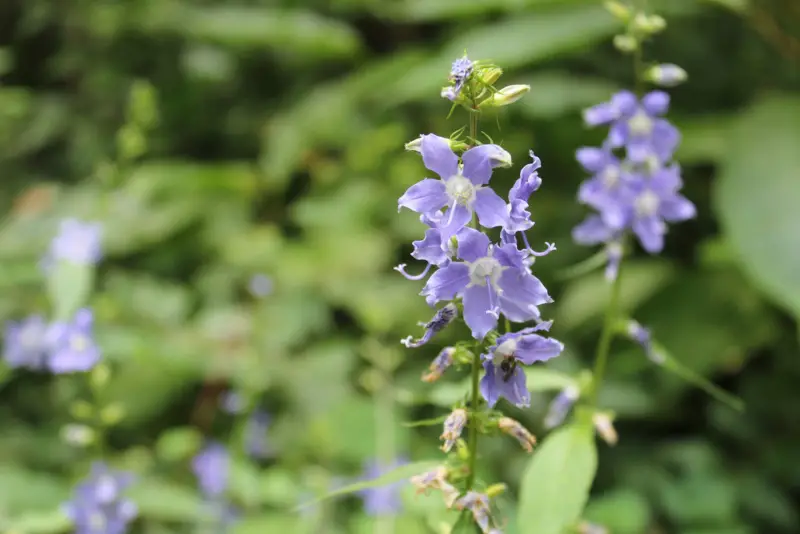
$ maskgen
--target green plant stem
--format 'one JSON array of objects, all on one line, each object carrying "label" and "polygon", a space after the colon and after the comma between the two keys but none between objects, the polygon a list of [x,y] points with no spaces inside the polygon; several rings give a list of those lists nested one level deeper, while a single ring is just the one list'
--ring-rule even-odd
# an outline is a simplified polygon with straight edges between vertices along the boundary
[{"label": "green plant stem", "polygon": [[604,376],[610,349],[615,323],[618,313],[619,298],[621,285],[621,271],[622,266],[621,263],[616,278],[612,285],[610,299],[606,310],[602,332],[597,346],[594,369],[592,377],[592,383],[590,401],[592,406],[597,407],[598,396],[601,384]]},{"label": "green plant stem", "polygon": [[[478,436],[479,436],[477,415],[479,402],[479,382],[481,365],[480,358],[480,350],[476,350],[474,356],[471,373],[471,392],[468,445],[469,451],[469,458],[468,462],[469,472],[466,484],[467,491],[472,490],[475,480],[475,474],[477,462]],[[470,138],[474,141],[477,137],[479,118],[477,110],[470,112],[470,120],[469,124]]]}]

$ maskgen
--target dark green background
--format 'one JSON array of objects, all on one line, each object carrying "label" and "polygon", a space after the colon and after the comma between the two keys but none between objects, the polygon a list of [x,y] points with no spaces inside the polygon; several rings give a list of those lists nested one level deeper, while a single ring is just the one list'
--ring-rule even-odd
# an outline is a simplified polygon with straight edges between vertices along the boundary
[{"label": "dark green background", "polygon": [[[192,532],[199,500],[187,463],[203,433],[228,441],[237,457],[231,495],[248,514],[239,532],[423,534],[438,523],[438,500],[409,496],[404,515],[375,525],[353,497],[325,502],[301,517],[286,508],[360,474],[365,458],[401,454],[414,460],[438,459],[438,428],[406,428],[401,423],[444,414],[448,401],[459,397],[464,370],[431,386],[417,379],[439,347],[469,335],[463,327],[453,328],[425,349],[403,351],[397,340],[420,331],[415,323],[430,318],[416,282],[406,281],[390,268],[404,260],[424,229],[413,212],[396,213],[396,197],[425,173],[417,155],[403,152],[403,143],[427,131],[445,135],[465,124],[463,111],[446,120],[449,104],[438,96],[453,59],[467,49],[471,57],[493,60],[507,70],[502,82],[532,85],[525,99],[482,122],[485,131],[515,155],[516,168],[496,172],[492,184],[504,194],[532,147],[541,159],[544,184],[532,199],[534,247],[553,240],[559,249],[533,268],[556,300],[542,312],[556,321],[552,332],[568,349],[551,367],[575,373],[589,365],[607,292],[600,273],[564,281],[563,270],[594,253],[571,243],[569,231],[586,213],[573,199],[583,175],[573,158],[576,147],[599,143],[604,133],[583,128],[579,111],[631,84],[632,67],[609,43],[619,26],[596,1],[560,0],[216,0],[4,0],[0,5],[0,180],[0,314],[5,320],[48,309],[37,262],[63,215],[104,220],[106,255],[92,302],[98,319],[97,336],[115,373],[102,402],[122,401],[127,417],[110,435],[109,460],[140,473],[138,533]],[[698,218],[672,228],[661,258],[636,251],[625,269],[623,303],[679,361],[744,399],[747,409],[741,415],[648,362],[634,345],[615,342],[601,404],[618,412],[619,445],[600,448],[600,466],[587,516],[619,534],[661,533],[706,534],[790,533],[799,531],[800,461],[797,315],[800,309],[800,6],[795,0],[649,1],[670,26],[646,48],[645,59],[677,63],[689,72],[689,82],[673,91],[671,117],[685,136],[677,157],[684,167],[685,194],[698,205]],[[0,531],[52,533],[69,529],[56,511],[72,483],[85,473],[88,455],[60,441],[60,427],[71,420],[68,403],[86,392],[81,377],[56,378],[0,369]],[[241,422],[218,412],[217,397],[230,383],[275,415],[269,435],[276,457],[257,468],[240,453]],[[510,490],[497,504],[510,532],[528,532],[513,522],[516,486],[527,458],[512,440],[495,436],[482,442],[482,479],[508,482]],[[508,410],[538,434],[551,394],[536,394],[529,411]],[[274,280],[274,293],[258,301],[247,294],[247,281],[257,272]]]}]

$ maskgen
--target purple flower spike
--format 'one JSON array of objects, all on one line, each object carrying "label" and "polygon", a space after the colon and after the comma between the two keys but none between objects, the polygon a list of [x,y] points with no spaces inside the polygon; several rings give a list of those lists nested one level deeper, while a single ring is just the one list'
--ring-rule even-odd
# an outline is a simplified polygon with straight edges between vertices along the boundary
[{"label": "purple flower spike", "polygon": [[49,348],[46,337],[48,326],[43,317],[39,315],[33,315],[19,322],[10,321],[6,324],[4,350],[3,358],[11,368],[26,368],[32,370],[42,370],[46,368]]},{"label": "purple flower spike", "polygon": [[446,206],[447,210],[437,225],[442,242],[446,242],[468,224],[475,212],[482,225],[489,228],[503,226],[507,218],[505,202],[486,185],[490,180],[493,168],[510,164],[510,155],[498,145],[481,145],[468,150],[462,156],[463,166],[459,166],[458,157],[452,150],[447,139],[431,134],[421,136],[420,150],[426,167],[440,176],[440,180],[426,178],[410,187],[398,200],[398,208],[405,207],[424,215],[431,216]]},{"label": "purple flower spike", "polygon": [[76,487],[73,499],[64,505],[64,511],[74,524],[76,534],[123,534],[127,529],[128,524],[137,517],[138,511],[136,505],[123,497],[122,492],[132,483],[133,478],[130,474],[111,471],[103,463],[95,463],[92,467],[90,476]]},{"label": "purple flower spike", "polygon": [[211,498],[217,498],[223,495],[228,486],[228,482],[230,465],[230,458],[227,450],[222,444],[216,443],[210,443],[199,453],[192,459],[192,469],[197,479],[201,490],[206,497]]},{"label": "purple flower spike", "polygon": [[51,352],[48,362],[51,372],[58,374],[76,372],[84,372],[91,369],[99,362],[101,355],[100,350],[93,338],[93,326],[94,318],[91,310],[86,307],[77,312],[71,322],[65,322],[61,321],[51,324],[47,333],[47,342]]},{"label": "purple flower spike", "polygon": [[559,355],[563,350],[563,344],[554,339],[544,337],[534,332],[550,330],[551,322],[544,322],[534,327],[526,328],[518,332],[504,334],[498,338],[496,344],[490,347],[488,354],[483,355],[485,374],[480,383],[481,394],[492,408],[502,396],[519,407],[528,406],[530,402],[530,396],[526,384],[526,377],[521,365],[531,365],[538,361],[546,361]]}]

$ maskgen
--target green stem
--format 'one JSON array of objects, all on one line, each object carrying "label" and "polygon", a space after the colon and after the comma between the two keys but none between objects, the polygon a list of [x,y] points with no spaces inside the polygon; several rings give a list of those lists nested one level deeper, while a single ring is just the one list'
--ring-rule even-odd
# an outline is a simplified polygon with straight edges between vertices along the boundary
[{"label": "green stem", "polygon": [[606,310],[602,332],[597,346],[590,398],[591,405],[597,407],[598,396],[601,384],[604,376],[610,349],[615,323],[618,313],[619,298],[621,285],[621,264],[616,277],[612,285],[610,299]]},{"label": "green stem", "polygon": [[[469,470],[466,486],[467,491],[472,490],[475,480],[475,476],[477,460],[478,438],[479,434],[478,427],[478,407],[480,399],[479,384],[481,364],[480,357],[480,349],[475,352],[471,373],[471,392],[468,445],[469,449],[469,458],[468,462]],[[470,137],[473,143],[477,137],[479,119],[479,115],[477,111],[471,111],[469,125]]]}]

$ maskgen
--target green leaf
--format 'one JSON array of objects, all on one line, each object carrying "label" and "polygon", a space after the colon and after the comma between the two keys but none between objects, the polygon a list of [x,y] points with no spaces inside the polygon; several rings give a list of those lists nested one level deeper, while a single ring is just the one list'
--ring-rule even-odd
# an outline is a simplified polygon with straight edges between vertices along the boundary
[{"label": "green leaf", "polygon": [[56,509],[50,512],[27,513],[13,519],[5,528],[4,532],[11,534],[55,534],[69,531],[72,527],[72,522],[60,509]]},{"label": "green leaf", "polygon": [[800,221],[800,120],[800,99],[780,96],[773,96],[758,102],[742,115],[731,130],[715,193],[715,203],[722,226],[742,265],[744,271],[760,289],[774,300],[800,316]]},{"label": "green leaf", "polygon": [[616,534],[639,534],[646,531],[651,519],[651,511],[647,500],[638,492],[627,489],[623,489],[604,494],[600,498],[592,500],[587,507],[584,518],[594,523],[602,525]]},{"label": "green leaf", "polygon": [[318,498],[302,504],[294,509],[299,510],[328,499],[361,491],[367,489],[387,485],[406,480],[413,476],[427,472],[441,465],[441,461],[421,461],[416,463],[405,464],[394,469],[377,478],[371,480],[358,482],[341,487]]},{"label": "green leaf", "polygon": [[[558,307],[555,321],[560,327],[568,329],[576,328],[593,319],[599,318],[604,312],[610,295],[610,285],[605,279],[603,273],[595,273],[569,283],[563,295],[557,302]],[[621,310],[632,310],[648,299],[671,280],[674,275],[674,268],[669,263],[659,260],[649,260],[639,261],[631,260],[626,263],[622,275],[620,299]]]},{"label": "green leaf", "polygon": [[51,301],[55,320],[61,320],[66,321],[71,319],[77,310],[86,304],[92,289],[95,270],[93,265],[75,263],[67,261],[59,261],[52,266],[52,271],[47,278],[47,288],[49,297]]},{"label": "green leaf", "polygon": [[608,99],[613,92],[617,89],[616,85],[605,80],[579,77],[562,72],[546,72],[527,79],[523,79],[520,83],[530,84],[531,92],[520,101],[518,106],[521,113],[528,117],[535,119],[553,119],[570,112],[577,111]]},{"label": "green leaf", "polygon": [[193,490],[170,481],[154,478],[141,480],[129,490],[128,495],[138,507],[140,515],[145,518],[161,521],[191,522],[204,521],[211,518],[211,512],[199,495]]},{"label": "green leaf", "polygon": [[537,391],[545,391],[560,390],[570,386],[577,386],[577,381],[572,377],[564,373],[550,369],[542,367],[533,366],[524,368],[527,382],[527,389],[532,392]]},{"label": "green leaf", "polygon": [[156,455],[161,459],[168,462],[176,462],[185,460],[191,457],[199,450],[202,445],[203,437],[196,428],[188,427],[171,428],[163,432],[156,443],[155,447]]},{"label": "green leaf", "polygon": [[48,511],[58,507],[63,502],[69,498],[69,488],[63,481],[49,475],[26,470],[10,464],[0,464],[0,510],[20,513],[38,511]]},{"label": "green leaf", "polygon": [[588,497],[597,466],[597,456],[592,426],[585,422],[577,422],[561,428],[548,436],[532,457],[522,477],[517,521],[519,525],[525,525],[526,531],[538,534],[562,534],[564,530],[578,520]]}]

